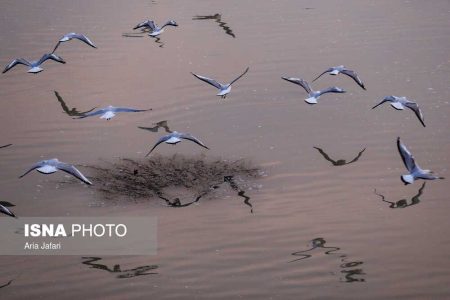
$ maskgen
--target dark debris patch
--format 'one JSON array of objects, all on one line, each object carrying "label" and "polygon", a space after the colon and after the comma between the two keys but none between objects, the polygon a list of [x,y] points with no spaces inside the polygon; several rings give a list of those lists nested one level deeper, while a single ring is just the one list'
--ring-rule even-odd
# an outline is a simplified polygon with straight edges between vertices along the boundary
[{"label": "dark debris patch", "polygon": [[[197,202],[203,197],[209,194],[224,184],[229,185],[240,195],[245,193],[246,188],[250,187],[249,182],[263,176],[263,172],[249,161],[244,159],[232,161],[227,160],[206,158],[204,155],[192,157],[176,154],[172,156],[155,155],[148,159],[137,160],[125,158],[121,158],[115,162],[106,163],[102,166],[88,166],[95,171],[91,175],[95,187],[103,193],[108,198],[113,198],[119,196],[125,196],[132,199],[147,199],[156,197],[165,201],[169,206],[178,207],[184,207]],[[182,197],[174,197],[174,191],[181,193]],[[247,198],[245,204],[252,207]],[[185,195],[189,195],[186,200]]]}]

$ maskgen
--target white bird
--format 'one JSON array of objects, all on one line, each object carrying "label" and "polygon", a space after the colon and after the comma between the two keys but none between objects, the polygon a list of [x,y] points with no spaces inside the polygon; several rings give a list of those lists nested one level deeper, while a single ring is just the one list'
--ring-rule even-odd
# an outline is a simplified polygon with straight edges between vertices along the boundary
[{"label": "white bird", "polygon": [[151,110],[153,109],[137,109],[121,107],[120,107],[109,106],[92,112],[87,113],[75,119],[79,119],[88,117],[92,116],[101,115],[100,118],[109,120],[114,117],[116,113],[125,112],[142,112]]},{"label": "white bird", "polygon": [[160,144],[164,142],[168,144],[170,144],[174,145],[180,142],[184,139],[191,141],[207,149],[209,149],[208,147],[199,140],[190,134],[188,133],[182,133],[175,131],[171,133],[163,136],[162,136],[153,147],[146,155],[147,156]]},{"label": "white bird", "polygon": [[319,91],[313,91],[309,84],[309,83],[304,80],[299,78],[283,77],[281,78],[285,80],[293,83],[299,85],[305,89],[308,94],[309,98],[306,98],[305,101],[309,104],[317,104],[317,100],[321,97],[320,96],[326,93],[345,93],[346,91],[338,87],[330,87],[326,89]]},{"label": "white bird", "polygon": [[357,74],[352,70],[350,70],[346,68],[342,65],[334,67],[332,67],[328,69],[315,78],[312,82],[316,81],[317,79],[323,75],[323,74],[328,73],[331,75],[343,74],[348,76],[352,78],[359,86],[365,90],[367,90],[366,89],[363,83]]},{"label": "white bird", "polygon": [[5,73],[12,68],[18,64],[29,66],[30,68],[27,73],[38,73],[44,70],[41,68],[41,64],[45,62],[46,60],[50,59],[60,63],[65,64],[66,62],[60,57],[53,53],[50,54],[44,54],[39,60],[35,61],[28,61],[25,59],[21,58],[15,59],[9,64],[6,67],[2,73]]},{"label": "white bird", "polygon": [[60,170],[70,174],[87,184],[92,186],[92,183],[76,168],[73,165],[62,162],[55,158],[53,159],[40,161],[35,164],[27,171],[22,175],[18,177],[21,178],[28,174],[30,172],[36,169],[39,172],[43,174],[50,174]]},{"label": "white bird", "polygon": [[[0,212],[4,214],[8,215],[12,217],[15,217],[16,219],[16,215],[10,210],[8,208],[2,204],[0,204]],[[12,206],[14,206],[13,204]]]},{"label": "white bird", "polygon": [[226,96],[231,90],[231,85],[238,80],[244,75],[248,72],[249,68],[248,66],[245,71],[240,75],[229,83],[227,84],[222,84],[213,79],[208,78],[203,76],[197,75],[191,72],[191,74],[195,76],[197,78],[215,87],[219,90],[219,92],[216,96],[221,96],[222,98],[226,98]]},{"label": "white bird", "polygon": [[402,110],[406,107],[410,109],[414,112],[421,123],[424,127],[426,126],[424,122],[424,118],[423,114],[418,105],[414,102],[409,100],[405,97],[400,97],[394,96],[390,95],[392,96],[387,96],[379,103],[373,107],[371,108],[373,109],[386,102],[390,102],[391,106],[398,110]]},{"label": "white bird", "polygon": [[155,22],[151,20],[147,20],[147,21],[142,22],[137,25],[132,29],[134,30],[140,28],[145,27],[149,28],[151,31],[149,34],[149,36],[155,37],[159,35],[164,31],[164,27],[169,25],[170,26],[178,26],[178,25],[175,21],[171,20],[168,21],[160,27],[159,26],[155,24]]},{"label": "white bird", "polygon": [[419,167],[410,151],[406,147],[401,141],[399,136],[397,142],[397,146],[405,166],[410,174],[402,175],[401,179],[405,184],[405,185],[414,183],[413,182],[417,179],[431,180],[438,179],[444,179],[444,177],[433,175],[433,172],[429,170],[424,170]]},{"label": "white bird", "polygon": [[77,39],[85,43],[94,48],[97,48],[90,39],[86,36],[82,34],[78,34],[73,32],[65,35],[59,40],[54,49],[52,53],[54,53],[58,47],[61,43],[69,41],[73,39]]}]

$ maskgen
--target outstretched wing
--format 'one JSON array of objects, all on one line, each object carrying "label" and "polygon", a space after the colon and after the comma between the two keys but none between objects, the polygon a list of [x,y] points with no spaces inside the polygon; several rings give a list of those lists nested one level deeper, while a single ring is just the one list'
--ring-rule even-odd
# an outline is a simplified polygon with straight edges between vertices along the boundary
[{"label": "outstretched wing", "polygon": [[5,148],[10,146],[13,144],[5,144],[7,145],[0,146],[0,148]]},{"label": "outstretched wing", "polygon": [[383,100],[371,108],[373,109],[381,105],[386,102],[390,102],[391,101],[390,98],[386,97],[383,99]]},{"label": "outstretched wing", "polygon": [[332,87],[330,87],[326,89],[319,91],[320,95],[327,93],[345,93],[346,91],[338,87],[334,86]]},{"label": "outstretched wing", "polygon": [[363,83],[359,77],[354,71],[346,69],[345,69],[341,71],[341,73],[346,75],[352,78],[359,86],[365,90],[367,90],[366,89]]},{"label": "outstretched wing", "polygon": [[190,134],[181,133],[179,137],[183,139],[185,139],[193,142],[209,150],[209,149],[206,145],[196,138]]},{"label": "outstretched wing", "polygon": [[305,89],[308,94],[312,93],[312,90],[309,84],[309,83],[302,79],[298,78],[287,77],[283,77],[281,78],[292,83],[299,85]]},{"label": "outstretched wing", "polygon": [[417,104],[413,102],[408,102],[404,103],[404,105],[413,111],[415,111],[414,112],[423,126],[426,127],[425,123],[424,122],[424,117],[422,112]]},{"label": "outstretched wing", "polygon": [[86,113],[83,115],[79,117],[78,117],[74,119],[79,119],[93,116],[105,114],[104,113],[108,110],[104,109],[99,109],[99,110],[87,113]]},{"label": "outstretched wing", "polygon": [[416,167],[416,165],[415,160],[413,156],[403,143],[401,141],[399,136],[397,140],[397,145],[398,149],[403,161],[405,166],[411,174]]},{"label": "outstretched wing", "polygon": [[147,156],[160,144],[170,139],[173,136],[170,134],[168,135],[167,135],[160,137],[156,144],[153,147],[146,155]]},{"label": "outstretched wing", "polygon": [[156,28],[156,26],[154,22],[155,21],[149,20],[142,22],[136,25],[133,29],[133,30],[144,27],[147,27],[150,28],[153,32]]},{"label": "outstretched wing", "polygon": [[86,36],[82,34],[72,33],[71,33],[66,36],[69,36],[70,38],[74,38],[79,40],[85,43],[94,48],[97,48],[90,39]]},{"label": "outstretched wing", "polygon": [[39,65],[46,61],[46,60],[50,59],[57,62],[64,64],[66,63],[62,58],[57,55],[53,53],[49,54],[44,54],[38,62],[37,64]]},{"label": "outstretched wing", "polygon": [[12,217],[16,217],[14,213],[12,212],[6,207],[0,204],[0,212],[3,213]]},{"label": "outstretched wing", "polygon": [[26,60],[22,58],[17,58],[19,59],[14,59],[11,63],[6,66],[2,73],[5,73],[12,68],[18,64],[26,65],[27,66],[31,66],[31,63]]},{"label": "outstretched wing", "polygon": [[137,109],[122,107],[116,107],[112,110],[115,112],[140,112],[152,110],[153,109]]},{"label": "outstretched wing", "polygon": [[208,78],[203,76],[198,75],[191,72],[191,74],[195,76],[197,78],[217,88],[217,89],[221,89],[222,87],[222,85],[213,79]]},{"label": "outstretched wing", "polygon": [[26,172],[20,176],[18,177],[20,178],[24,177],[26,175],[30,172],[40,167],[42,167],[42,162],[39,162],[35,164],[28,170]]},{"label": "outstretched wing", "polygon": [[240,75],[232,81],[231,81],[229,85],[231,85],[239,79],[248,72],[249,68],[248,66],[245,71]]},{"label": "outstretched wing", "polygon": [[333,71],[333,68],[331,68],[327,69],[327,70],[323,72],[312,81],[313,83],[315,81],[323,75],[329,72]]},{"label": "outstretched wing", "polygon": [[70,174],[74,176],[85,183],[89,185],[92,185],[92,182],[87,179],[77,168],[70,164],[64,163],[58,163],[57,166],[58,169],[65,172]]}]

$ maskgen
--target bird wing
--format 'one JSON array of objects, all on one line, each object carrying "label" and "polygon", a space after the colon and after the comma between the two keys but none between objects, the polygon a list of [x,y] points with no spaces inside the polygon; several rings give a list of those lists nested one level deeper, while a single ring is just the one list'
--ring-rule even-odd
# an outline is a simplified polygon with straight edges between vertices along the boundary
[{"label": "bird wing", "polygon": [[341,71],[341,73],[346,75],[352,78],[359,86],[365,90],[367,90],[366,89],[363,83],[357,74],[352,70],[345,69]]},{"label": "bird wing", "polygon": [[5,73],[12,68],[18,64],[26,65],[27,66],[31,66],[31,63],[26,60],[22,58],[17,58],[19,59],[14,59],[11,63],[6,66],[2,73]]},{"label": "bird wing", "polygon": [[181,133],[179,136],[180,138],[188,140],[193,142],[207,149],[209,149],[208,147],[199,140],[190,134]]},{"label": "bird wing", "polygon": [[134,30],[140,28],[145,27],[149,27],[153,32],[156,28],[156,26],[154,22],[155,21],[149,20],[142,22],[137,25],[133,28]]},{"label": "bird wing", "polygon": [[86,36],[82,34],[73,33],[69,35],[71,38],[75,38],[85,43],[94,48],[97,48],[90,39]]},{"label": "bird wing", "polygon": [[344,93],[346,92],[342,89],[335,86],[331,87],[330,87],[326,89],[319,91],[320,95],[327,93]]},{"label": "bird wing", "polygon": [[411,174],[416,167],[416,165],[415,160],[413,156],[403,143],[401,141],[399,136],[397,140],[397,145],[398,149],[403,161],[405,166]]},{"label": "bird wing", "polygon": [[160,144],[168,140],[172,137],[172,134],[168,134],[168,135],[163,136],[159,138],[159,139],[153,147],[146,155],[147,156]]},{"label": "bird wing", "polygon": [[41,162],[39,162],[33,165],[32,166],[30,169],[20,176],[18,177],[20,178],[24,177],[26,175],[30,172],[38,168],[43,166],[43,163]]},{"label": "bird wing", "polygon": [[44,54],[38,62],[37,64],[39,65],[46,61],[46,60],[50,59],[55,61],[61,63],[65,64],[66,62],[60,57],[53,53],[49,54]]},{"label": "bird wing", "polygon": [[5,144],[7,145],[0,146],[0,148],[5,148],[10,146],[13,144]]},{"label": "bird wing", "polygon": [[326,73],[330,72],[334,69],[332,68],[330,68],[328,69],[320,74],[320,75],[315,78],[312,82],[316,81],[316,80]]},{"label": "bird wing", "polygon": [[424,122],[424,118],[423,114],[421,110],[417,104],[418,103],[410,102],[406,102],[404,105],[413,111],[415,111],[414,112],[423,126],[426,127],[425,123]]},{"label": "bird wing", "polygon": [[197,78],[217,88],[217,89],[221,89],[222,87],[222,85],[213,79],[208,78],[203,76],[198,75],[191,72],[191,74],[195,76]]},{"label": "bird wing", "polygon": [[385,98],[380,102],[371,108],[373,109],[383,104],[383,103],[391,101],[387,96],[386,98]]},{"label": "bird wing", "polygon": [[77,168],[70,164],[60,162],[55,166],[60,170],[70,174],[74,176],[85,183],[89,185],[92,185],[92,182],[87,179]]},{"label": "bird wing", "polygon": [[287,77],[283,77],[281,78],[292,83],[299,85],[305,89],[308,94],[312,93],[312,90],[309,84],[309,83],[302,79],[298,78]]},{"label": "bird wing", "polygon": [[0,212],[3,213],[12,217],[16,217],[14,213],[12,212],[6,207],[0,204]]},{"label": "bird wing", "polygon": [[112,110],[115,112],[140,112],[152,110],[153,109],[137,109],[122,107],[116,107]]},{"label": "bird wing", "polygon": [[87,113],[86,113],[83,115],[79,117],[78,117],[74,119],[79,119],[88,117],[97,115],[101,115],[105,113],[108,110],[106,109],[99,109],[99,110]]},{"label": "bird wing", "polygon": [[231,81],[229,85],[231,85],[239,79],[248,72],[249,68],[248,66],[245,71],[240,75],[232,81]]}]

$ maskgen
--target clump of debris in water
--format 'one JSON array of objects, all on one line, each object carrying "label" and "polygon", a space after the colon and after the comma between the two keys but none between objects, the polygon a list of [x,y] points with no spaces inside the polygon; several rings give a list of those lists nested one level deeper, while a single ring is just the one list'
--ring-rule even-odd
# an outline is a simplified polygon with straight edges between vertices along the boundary
[{"label": "clump of debris in water", "polygon": [[[265,176],[261,169],[253,165],[250,161],[243,159],[231,161],[227,160],[206,158],[204,155],[191,157],[177,154],[169,157],[156,155],[147,160],[138,160],[122,158],[115,162],[108,163],[104,166],[90,166],[94,171],[92,178],[95,186],[109,198],[119,196],[125,196],[135,199],[140,199],[156,197],[165,201],[167,205],[174,207],[185,207],[197,202],[203,197],[224,185],[230,188],[240,197],[244,199],[244,203],[252,209],[252,205],[246,191],[260,188],[261,184],[255,184],[252,180]],[[186,199],[186,195],[190,195],[190,198]]]}]

